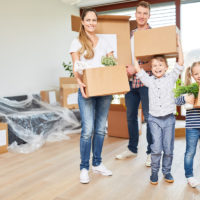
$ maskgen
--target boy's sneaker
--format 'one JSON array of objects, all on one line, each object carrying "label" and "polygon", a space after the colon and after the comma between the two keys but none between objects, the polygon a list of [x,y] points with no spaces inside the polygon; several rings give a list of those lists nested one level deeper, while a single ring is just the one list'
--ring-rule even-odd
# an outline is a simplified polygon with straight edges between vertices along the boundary
[{"label": "boy's sneaker", "polygon": [[136,157],[137,155],[137,153],[135,153],[131,152],[129,149],[125,151],[120,154],[116,155],[115,158],[121,160],[121,159],[125,159],[130,157],[134,157],[132,156]]},{"label": "boy's sneaker", "polygon": [[112,175],[112,171],[108,170],[102,163],[98,166],[92,166],[92,169],[94,173],[99,173],[105,176],[111,176]]},{"label": "boy's sneaker", "polygon": [[148,154],[147,157],[145,164],[147,167],[151,167],[151,154]]},{"label": "boy's sneaker", "polygon": [[158,173],[154,172],[153,171],[150,177],[150,180],[151,184],[156,185],[158,184]]},{"label": "boy's sneaker", "polygon": [[172,177],[171,173],[166,174],[164,175],[165,181],[169,183],[173,183],[174,182],[173,175]]},{"label": "boy's sneaker", "polygon": [[89,179],[88,170],[84,168],[81,170],[80,177],[80,183],[84,183],[83,184],[89,183],[90,180]]},{"label": "boy's sneaker", "polygon": [[188,177],[190,178],[187,178],[188,183],[192,188],[193,186],[193,188],[198,186],[199,184],[200,186],[200,182],[193,177]]}]

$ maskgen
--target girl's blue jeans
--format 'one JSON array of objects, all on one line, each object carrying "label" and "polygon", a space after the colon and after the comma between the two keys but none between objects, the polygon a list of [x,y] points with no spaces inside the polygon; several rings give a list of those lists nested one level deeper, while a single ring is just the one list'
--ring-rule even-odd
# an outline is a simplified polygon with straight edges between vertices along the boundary
[{"label": "girl's blue jeans", "polygon": [[200,134],[200,128],[186,128],[186,150],[184,160],[184,164],[185,174],[186,178],[193,177],[193,165],[194,157],[196,153],[196,149],[198,142],[198,141]]}]

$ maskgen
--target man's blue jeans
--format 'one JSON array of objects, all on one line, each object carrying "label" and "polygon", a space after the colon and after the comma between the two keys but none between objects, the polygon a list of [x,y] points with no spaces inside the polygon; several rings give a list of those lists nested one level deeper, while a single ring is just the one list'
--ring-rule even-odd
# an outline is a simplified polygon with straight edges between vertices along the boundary
[{"label": "man's blue jeans", "polygon": [[194,157],[196,153],[196,149],[198,142],[198,141],[200,134],[200,128],[186,128],[186,150],[184,160],[184,164],[185,174],[186,178],[193,177],[193,165]]},{"label": "man's blue jeans", "polygon": [[81,160],[80,169],[89,169],[89,165],[91,146],[92,143],[92,147],[93,154],[92,165],[95,166],[101,165],[100,164],[102,160],[101,155],[104,139],[104,138],[106,131],[106,125],[108,113],[110,105],[112,98],[112,96],[102,96],[87,98],[82,97],[80,90],[79,89],[78,96],[78,100],[81,118],[81,122],[82,128],[80,140],[80,150]]},{"label": "man's blue jeans", "polygon": [[150,130],[148,122],[149,108],[148,88],[144,86],[139,88],[132,88],[132,82],[129,82],[130,87],[130,91],[125,95],[125,99],[127,110],[127,117],[129,136],[129,140],[128,149],[133,152],[136,153],[137,153],[138,149],[139,133],[138,126],[138,110],[140,102],[141,100],[142,104],[142,108],[145,120],[147,123],[147,128],[146,135],[148,146],[147,144],[147,149],[146,153],[148,154],[152,153],[151,152],[150,146],[152,142]]},{"label": "man's blue jeans", "polygon": [[158,173],[160,166],[160,162],[163,151],[162,164],[162,172],[164,175],[169,173],[171,172],[171,168],[173,157],[174,144],[175,126],[175,118],[173,114],[171,114],[164,116],[160,117],[156,117],[152,116],[149,113],[149,125],[151,130],[152,136],[152,140],[153,142],[151,146],[151,169],[153,173]]}]

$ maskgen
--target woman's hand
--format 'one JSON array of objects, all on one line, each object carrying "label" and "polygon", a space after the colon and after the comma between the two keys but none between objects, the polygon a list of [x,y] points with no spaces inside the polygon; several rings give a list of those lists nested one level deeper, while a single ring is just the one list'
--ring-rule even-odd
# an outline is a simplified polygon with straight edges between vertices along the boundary
[{"label": "woman's hand", "polygon": [[194,104],[194,95],[192,94],[187,94],[185,95],[184,96],[185,102],[190,104]]},{"label": "woman's hand", "polygon": [[81,93],[84,98],[88,98],[86,94],[85,95],[85,90],[86,86],[81,80],[80,78],[77,78],[77,82],[79,85]]}]

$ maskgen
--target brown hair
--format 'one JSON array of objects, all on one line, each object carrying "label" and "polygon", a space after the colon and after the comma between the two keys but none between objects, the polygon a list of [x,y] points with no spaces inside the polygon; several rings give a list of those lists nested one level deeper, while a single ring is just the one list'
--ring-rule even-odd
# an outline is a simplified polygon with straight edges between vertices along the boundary
[{"label": "brown hair", "polygon": [[153,58],[151,59],[151,63],[152,65],[152,60],[155,59],[161,62],[165,62],[165,63],[168,68],[168,64],[165,56],[163,55],[157,55],[153,56]]},{"label": "brown hair", "polygon": [[141,1],[137,4],[136,9],[137,11],[137,8],[141,6],[141,7],[148,8],[150,12],[150,4],[148,2],[144,1]]},{"label": "brown hair", "polygon": [[185,75],[185,85],[187,85],[191,84],[191,81],[192,71],[195,66],[200,65],[200,61],[196,62],[194,62],[190,68],[189,66],[186,70]]},{"label": "brown hair", "polygon": [[[79,33],[79,40],[82,46],[80,50],[79,51],[80,54],[83,54],[86,50],[86,54],[84,56],[86,59],[90,59],[94,57],[93,44],[91,40],[86,33],[84,27],[81,22],[81,25]],[[88,12],[94,12],[97,17],[98,17],[96,11],[94,9],[90,8],[85,8],[87,9],[84,9],[81,16],[81,20],[83,21],[85,17]]]}]

